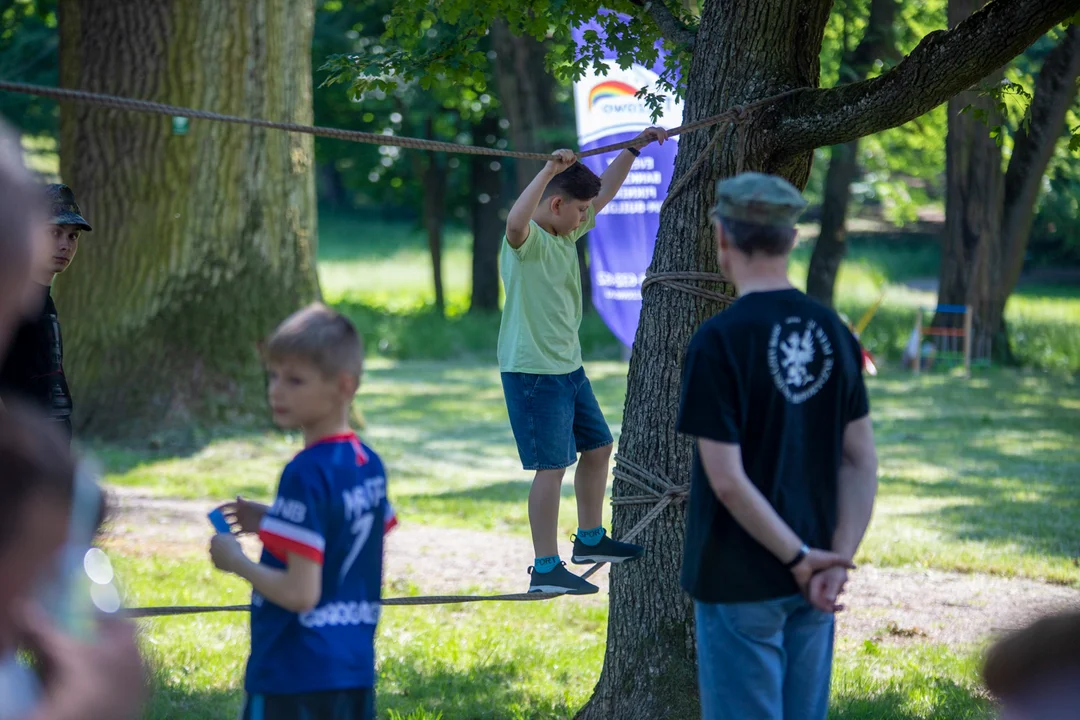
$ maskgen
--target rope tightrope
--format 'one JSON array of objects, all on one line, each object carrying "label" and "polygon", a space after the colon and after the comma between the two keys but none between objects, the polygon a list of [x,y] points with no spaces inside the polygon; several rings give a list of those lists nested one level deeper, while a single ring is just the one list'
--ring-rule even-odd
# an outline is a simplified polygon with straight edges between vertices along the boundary
[{"label": "rope tightrope", "polygon": [[[413,149],[545,161],[551,158],[550,154],[504,150],[431,140],[267,120],[219,113],[156,102],[73,89],[42,86],[0,80],[0,91],[19,93],[116,109],[168,116],[176,116],[287,131],[362,143]],[[656,475],[624,457],[616,455],[615,477],[643,490],[646,494],[615,497],[612,501],[614,505],[652,504],[652,508],[622,539],[631,542],[672,503],[684,501],[689,486],[675,484],[662,475]],[[667,130],[669,137],[724,123],[743,125],[760,109],[805,89],[796,88],[744,105],[737,105],[724,112]],[[519,593],[487,596],[453,595],[386,598],[381,604],[387,606],[426,605],[496,601],[540,601],[559,597],[563,593]],[[686,281],[727,282],[720,274],[697,272],[669,272],[648,274],[641,289],[657,283],[707,299],[730,303],[734,299],[725,294],[691,285]],[[121,612],[127,618],[144,618],[218,612],[250,611],[250,605],[223,606],[173,606],[129,608]],[[685,187],[689,179],[711,154],[721,137],[719,128],[690,168],[669,191],[663,205]],[[640,145],[640,141],[628,140],[578,153],[580,159]],[[586,579],[596,573],[604,563],[597,563],[581,576]],[[743,132],[740,144],[740,166],[745,137]]]},{"label": "rope tightrope", "polygon": [[[432,140],[267,120],[226,114],[150,101],[123,97],[75,89],[52,87],[0,80],[0,91],[32,95],[63,101],[70,101],[116,109],[168,116],[175,116],[267,128],[382,146],[394,146],[412,149],[545,161],[552,159],[550,154],[507,150],[466,145]],[[752,116],[752,112],[803,89],[799,88],[765,98],[745,106],[736,106],[722,113],[667,130],[670,137],[722,123],[742,123]],[[628,140],[580,152],[577,157],[583,158],[641,145],[640,141]]]},{"label": "rope tightrope", "polygon": [[[482,596],[452,595],[387,598],[379,602],[383,606],[411,606],[467,603],[489,601],[539,601],[560,597],[563,593],[519,593],[513,594]],[[171,606],[131,608],[120,611],[123,616],[130,619],[224,612],[241,612],[250,610],[250,604],[242,605],[214,606]]]},{"label": "rope tightrope", "polygon": [[[614,477],[649,491],[647,495],[622,496],[611,499],[614,505],[653,504],[649,512],[621,539],[625,542],[631,542],[657,517],[672,503],[684,501],[690,486],[673,483],[661,474],[653,474],[640,465],[620,455],[616,455]],[[381,601],[382,606],[410,606],[498,601],[524,602],[549,600],[564,595],[563,593],[517,593],[484,596],[468,595],[446,595],[386,598]],[[120,612],[123,616],[130,619],[224,612],[250,611],[250,604],[219,606],[172,606],[129,608]],[[587,579],[600,570],[605,563],[596,563],[580,577]]]}]

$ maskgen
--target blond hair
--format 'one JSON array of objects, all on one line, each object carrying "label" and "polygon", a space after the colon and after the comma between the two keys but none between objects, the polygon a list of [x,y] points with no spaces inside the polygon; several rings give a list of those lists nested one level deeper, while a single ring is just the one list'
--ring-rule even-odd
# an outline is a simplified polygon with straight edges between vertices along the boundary
[{"label": "blond hair", "polygon": [[360,378],[363,360],[363,341],[352,322],[339,313],[320,303],[315,303],[292,314],[281,323],[266,342],[265,359],[271,363],[293,358],[310,362],[326,376],[346,373]]}]

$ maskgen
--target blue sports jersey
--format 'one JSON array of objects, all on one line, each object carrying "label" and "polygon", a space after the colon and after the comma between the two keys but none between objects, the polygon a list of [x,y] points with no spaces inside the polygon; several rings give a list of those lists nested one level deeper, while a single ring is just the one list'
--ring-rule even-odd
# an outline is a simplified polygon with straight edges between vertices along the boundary
[{"label": "blue sports jersey", "polygon": [[261,521],[259,534],[264,546],[260,563],[283,570],[290,552],[322,564],[322,594],[316,609],[300,614],[285,610],[253,591],[251,613],[251,653],[247,668],[245,688],[249,693],[288,694],[374,687],[374,636],[380,611],[384,534],[397,523],[387,498],[384,468],[379,456],[361,443],[354,433],[327,438],[304,449],[284,468],[275,502]]}]

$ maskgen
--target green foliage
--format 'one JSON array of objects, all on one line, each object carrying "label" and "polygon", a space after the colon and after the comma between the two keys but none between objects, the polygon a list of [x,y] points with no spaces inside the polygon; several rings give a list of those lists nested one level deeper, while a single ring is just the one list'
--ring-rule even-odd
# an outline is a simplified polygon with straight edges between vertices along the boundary
[{"label": "green foliage", "polygon": [[[920,207],[940,203],[944,191],[943,184],[944,153],[947,123],[946,108],[942,106],[902,126],[863,138],[859,142],[859,165],[863,174],[852,186],[853,216],[863,208],[874,208],[887,220],[899,226],[917,220]],[[823,87],[832,87],[853,80],[842,72],[841,61],[845,49],[852,49],[866,32],[870,0],[845,0],[837,3],[826,27],[821,55],[821,82]],[[931,0],[923,3],[899,3],[894,33],[897,47],[896,54],[878,59],[868,76],[875,77],[891,68],[930,32],[946,25],[946,0]],[[811,202],[820,203],[829,149],[817,149],[807,194]]]},{"label": "green foliage", "polygon": [[1025,133],[1030,130],[1032,94],[1019,82],[1014,82],[1006,78],[994,85],[982,84],[978,94],[991,100],[992,108],[988,109],[970,105],[963,107],[962,113],[971,113],[976,120],[988,126],[990,135],[999,147],[1003,146],[1007,135],[1006,125],[1022,129]]},{"label": "green foliage", "polygon": [[[330,74],[326,84],[345,84],[355,100],[377,92],[389,93],[399,84],[417,82],[424,88],[472,86],[483,92],[488,64],[483,41],[495,20],[505,21],[513,34],[550,40],[549,68],[563,81],[579,80],[590,67],[605,75],[610,65],[603,59],[606,51],[614,52],[618,66],[626,68],[637,62],[650,67],[657,60],[660,32],[652,18],[643,8],[628,0],[610,2],[554,0],[519,3],[512,0],[449,0],[433,6],[426,0],[405,0],[394,3],[380,43],[329,57],[323,67]],[[665,70],[655,88],[642,88],[639,94],[658,117],[667,94],[682,95],[684,70],[689,67],[690,48],[669,44]],[[604,30],[603,35],[592,31],[585,33],[585,44],[572,43],[572,28],[588,22],[598,22]],[[696,21],[691,14],[683,12],[682,21],[690,26]],[[633,18],[629,24],[619,19],[619,11]],[[440,32],[440,28],[452,28],[452,32]]]},{"label": "green foliage", "polygon": [[[341,80],[335,69],[342,58],[361,53],[380,54],[388,52],[382,39],[386,35],[392,4],[386,0],[356,5],[324,0],[317,10],[313,62],[317,68],[322,63],[323,82],[315,94],[316,122],[329,125],[351,127],[371,132],[453,140],[459,142],[506,147],[502,123],[496,136],[480,138],[471,136],[473,125],[485,116],[498,116],[500,108],[490,75],[492,69],[485,56],[481,69],[457,84],[440,83],[433,86],[395,76],[373,86],[361,98],[344,94],[332,86]],[[393,207],[415,216],[424,195],[423,174],[430,159],[423,154],[390,146],[377,147],[317,138],[316,153],[320,163],[329,166],[349,192],[348,205],[377,206],[384,215]],[[472,201],[470,167],[455,156],[445,160],[448,211],[463,219]],[[439,47],[456,34],[453,27],[440,23],[427,26],[416,47]],[[487,48],[490,40],[481,37],[477,47]]]},{"label": "green foliage", "polygon": [[[54,86],[58,83],[56,0],[16,0],[5,3],[0,13],[0,79]],[[0,93],[0,115],[21,130],[32,135],[47,134],[55,136],[58,131],[58,107],[55,101],[20,94]]]}]

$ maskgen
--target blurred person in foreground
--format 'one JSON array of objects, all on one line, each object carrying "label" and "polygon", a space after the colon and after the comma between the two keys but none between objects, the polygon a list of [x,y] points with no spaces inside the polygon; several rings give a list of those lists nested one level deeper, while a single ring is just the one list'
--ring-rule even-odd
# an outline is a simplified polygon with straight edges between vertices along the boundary
[{"label": "blurred person in foreground", "polygon": [[1001,720],[1072,720],[1080,717],[1080,608],[1048,615],[1000,640],[989,649],[983,672],[984,680],[988,689],[1001,703]]},{"label": "blurred person in foreground", "polygon": [[[19,720],[122,720],[137,716],[144,692],[142,667],[131,624],[109,619],[101,623],[94,641],[84,642],[65,637],[43,613],[33,598],[53,568],[66,539],[74,480],[74,464],[64,438],[53,424],[36,414],[16,408],[0,407],[0,685],[11,676],[4,671],[13,666],[15,650],[22,648],[30,652],[40,673],[41,695],[35,708]],[[23,167],[18,137],[0,122],[0,356],[6,356],[11,336],[33,305],[33,282],[31,274],[35,250],[46,246],[34,237],[44,225],[45,212],[41,205],[40,190]],[[12,689],[0,686],[0,719],[12,717]]]}]

